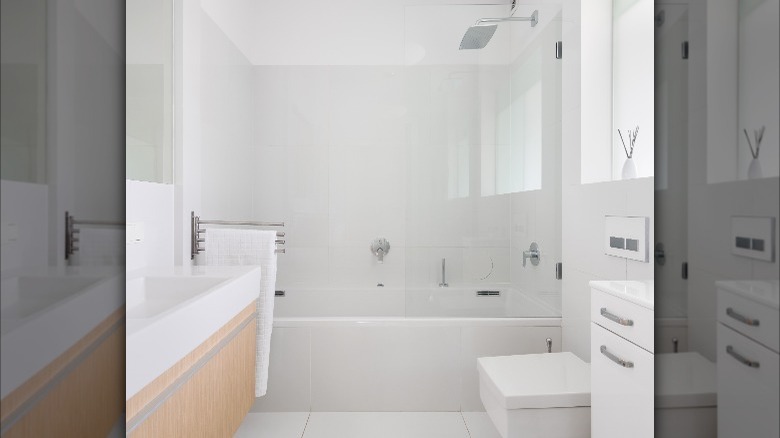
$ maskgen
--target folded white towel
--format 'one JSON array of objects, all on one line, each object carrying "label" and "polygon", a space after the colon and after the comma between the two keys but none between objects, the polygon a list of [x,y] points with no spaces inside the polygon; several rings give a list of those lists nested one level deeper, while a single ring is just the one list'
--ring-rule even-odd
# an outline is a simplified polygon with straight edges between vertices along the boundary
[{"label": "folded white towel", "polygon": [[273,314],[277,259],[275,252],[276,231],[249,229],[237,229],[209,227],[206,233],[205,265],[260,265],[262,278],[258,290],[257,310],[258,314],[257,331],[257,353],[255,391],[257,397],[265,395],[267,391],[268,370],[270,353],[270,344],[273,321]]}]

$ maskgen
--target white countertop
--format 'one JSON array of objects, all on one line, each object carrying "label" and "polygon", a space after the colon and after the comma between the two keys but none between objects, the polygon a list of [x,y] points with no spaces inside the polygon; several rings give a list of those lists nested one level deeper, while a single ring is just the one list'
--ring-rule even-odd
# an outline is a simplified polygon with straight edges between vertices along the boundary
[{"label": "white countertop", "polygon": [[3,360],[0,394],[3,398],[74,345],[109,316],[124,305],[124,267],[39,267],[3,271],[1,278],[2,324],[0,350]]},{"label": "white countertop", "polygon": [[163,309],[146,317],[137,307],[144,305],[143,299],[134,295],[144,293],[128,287],[128,309],[126,344],[126,398],[127,400],[193,350],[259,297],[261,272],[259,266],[182,266],[176,267],[147,267],[127,273],[127,284],[142,278],[163,278],[172,285],[179,276],[183,284],[192,278],[213,279],[205,290]]},{"label": "white countertop", "polygon": [[716,288],[736,294],[748,299],[770,307],[776,309],[780,309],[780,297],[779,286],[780,282],[776,280],[760,281],[762,280],[742,280],[738,281],[715,281]]},{"label": "white countertop", "polygon": [[654,280],[646,280],[644,281],[590,281],[590,287],[649,309],[654,310]]}]

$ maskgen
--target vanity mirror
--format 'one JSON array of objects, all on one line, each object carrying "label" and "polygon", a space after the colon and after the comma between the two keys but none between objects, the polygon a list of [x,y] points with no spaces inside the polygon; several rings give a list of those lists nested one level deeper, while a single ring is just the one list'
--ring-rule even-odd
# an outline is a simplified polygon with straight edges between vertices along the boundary
[{"label": "vanity mirror", "polygon": [[173,171],[173,0],[157,1],[144,0],[128,2],[126,8],[126,179],[164,183],[172,183]]}]

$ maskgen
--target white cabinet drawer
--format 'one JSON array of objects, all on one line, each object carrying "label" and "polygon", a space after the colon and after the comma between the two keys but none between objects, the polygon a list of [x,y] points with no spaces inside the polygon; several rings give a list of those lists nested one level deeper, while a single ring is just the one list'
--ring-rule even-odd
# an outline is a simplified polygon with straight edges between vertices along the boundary
[{"label": "white cabinet drawer", "polygon": [[[722,324],[717,324],[717,341],[718,437],[775,437],[780,436],[780,429],[776,415],[780,408],[780,355]],[[753,366],[744,362],[749,361]]]},{"label": "white cabinet drawer", "polygon": [[652,438],[654,434],[654,358],[652,354],[592,322],[591,327],[591,403],[592,420],[591,435],[600,438],[623,437],[627,436]]},{"label": "white cabinet drawer", "polygon": [[758,303],[720,288],[718,292],[718,321],[726,325],[768,347],[776,352],[780,351],[780,332],[778,310]]},{"label": "white cabinet drawer", "polygon": [[652,353],[654,349],[654,311],[598,290],[593,289],[591,297],[591,321],[642,347]]}]

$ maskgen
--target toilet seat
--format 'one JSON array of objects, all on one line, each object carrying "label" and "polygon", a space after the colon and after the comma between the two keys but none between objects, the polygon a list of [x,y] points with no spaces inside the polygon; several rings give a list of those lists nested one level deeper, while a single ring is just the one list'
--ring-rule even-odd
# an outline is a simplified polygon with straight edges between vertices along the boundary
[{"label": "toilet seat", "polygon": [[481,380],[488,384],[488,389],[498,400],[503,409],[546,408],[590,406],[590,365],[572,353],[568,352],[535,354],[478,358],[478,368]]}]

